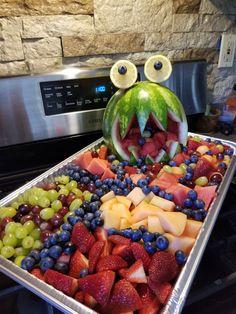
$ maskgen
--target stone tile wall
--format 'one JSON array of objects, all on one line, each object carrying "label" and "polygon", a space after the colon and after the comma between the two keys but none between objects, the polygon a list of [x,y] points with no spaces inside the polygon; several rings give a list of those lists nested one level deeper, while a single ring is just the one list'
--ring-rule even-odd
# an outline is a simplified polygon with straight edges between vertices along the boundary
[{"label": "stone tile wall", "polygon": [[138,64],[146,61],[148,57],[156,53],[165,54],[173,60],[200,58],[206,58],[208,62],[208,79],[209,101],[221,101],[230,91],[236,79],[236,56],[233,68],[218,69],[217,65],[219,54],[217,43],[222,33],[236,33],[236,0],[231,0],[0,0],[0,76],[45,72],[60,66],[70,64],[108,66],[112,65],[117,59],[126,58]]}]

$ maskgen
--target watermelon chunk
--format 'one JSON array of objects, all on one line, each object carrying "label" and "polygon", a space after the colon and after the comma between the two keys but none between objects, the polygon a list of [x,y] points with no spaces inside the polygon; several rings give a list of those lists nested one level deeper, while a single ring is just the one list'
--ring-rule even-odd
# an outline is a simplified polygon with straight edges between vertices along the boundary
[{"label": "watermelon chunk", "polygon": [[89,151],[86,152],[81,154],[76,157],[75,161],[74,161],[76,165],[80,166],[82,168],[87,169],[88,165],[89,165],[93,158],[91,152]]},{"label": "watermelon chunk", "polygon": [[110,178],[112,179],[115,178],[115,174],[108,168],[106,168],[101,178],[101,180],[104,180]]},{"label": "watermelon chunk", "polygon": [[159,177],[158,179],[161,181],[164,181],[170,183],[172,185],[174,185],[178,183],[178,177],[173,174],[169,173],[164,171]]},{"label": "watermelon chunk", "polygon": [[202,187],[197,185],[196,185],[194,189],[198,194],[198,198],[203,200],[205,203],[205,209],[208,209],[212,201],[216,195],[216,193],[217,185],[207,186]]},{"label": "watermelon chunk", "polygon": [[89,164],[85,169],[86,169],[91,173],[95,175],[102,175],[105,171],[107,167],[107,163],[105,163],[103,159],[95,158],[93,158]]},{"label": "watermelon chunk", "polygon": [[171,186],[172,185],[171,182],[160,180],[159,178],[155,178],[157,179],[152,180],[149,185],[151,187],[156,185],[160,187],[159,188],[162,190],[165,190]]},{"label": "watermelon chunk", "polygon": [[183,206],[183,204],[185,200],[187,197],[188,191],[189,193],[190,188],[187,187],[179,183],[178,183],[176,187],[172,193],[174,198],[174,202],[178,205]]},{"label": "watermelon chunk", "polygon": [[210,174],[214,171],[214,167],[212,163],[205,158],[204,157],[199,159],[194,170],[194,173],[193,180],[197,179],[199,177],[204,176],[209,177]]}]

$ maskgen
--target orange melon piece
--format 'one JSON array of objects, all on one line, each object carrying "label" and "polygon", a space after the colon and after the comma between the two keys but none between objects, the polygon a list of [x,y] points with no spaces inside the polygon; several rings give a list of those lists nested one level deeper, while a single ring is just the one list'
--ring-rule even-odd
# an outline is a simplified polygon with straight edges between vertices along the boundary
[{"label": "orange melon piece", "polygon": [[112,211],[115,211],[117,215],[119,215],[120,218],[126,218],[129,222],[131,219],[131,214],[129,210],[124,204],[120,203],[114,203],[112,206]]},{"label": "orange melon piece", "polygon": [[139,187],[135,187],[127,196],[128,199],[136,206],[145,198],[145,194],[143,193],[141,188]]},{"label": "orange melon piece", "polygon": [[121,203],[125,205],[127,209],[129,209],[131,205],[131,201],[125,196],[123,196],[117,195],[116,198],[118,203]]},{"label": "orange melon piece", "polygon": [[175,207],[175,203],[171,201],[165,199],[158,196],[155,196],[151,199],[150,204],[155,205],[162,209],[166,211],[173,211]]},{"label": "orange melon piece", "polygon": [[89,164],[86,169],[91,173],[95,175],[102,175],[105,171],[107,167],[107,165],[104,161],[104,160],[97,158],[93,158]]},{"label": "orange melon piece", "polygon": [[151,199],[156,195],[152,192],[151,192],[145,196],[144,201],[146,201],[148,204],[151,200]]},{"label": "orange melon piece", "polygon": [[157,215],[159,218],[164,231],[172,234],[176,236],[178,236],[182,235],[185,229],[187,220],[187,216],[184,214],[180,212],[173,212],[157,211]]},{"label": "orange melon piece", "polygon": [[148,224],[148,220],[146,219],[139,221],[138,222],[131,225],[130,227],[133,229],[137,229],[141,226],[143,225],[143,226],[147,227]]},{"label": "orange melon piece", "polygon": [[92,155],[90,151],[89,151],[82,153],[76,157],[75,161],[74,161],[76,165],[80,166],[82,168],[87,169],[87,168],[92,160],[93,159]]},{"label": "orange melon piece", "polygon": [[112,191],[110,191],[104,195],[100,198],[101,202],[103,203],[113,198],[115,198],[115,193]]},{"label": "orange melon piece", "polygon": [[121,218],[120,221],[120,230],[125,229],[130,227],[130,222],[125,218]]},{"label": "orange melon piece", "polygon": [[105,209],[101,215],[104,220],[104,225],[102,226],[106,229],[113,228],[119,229],[120,225],[120,218],[119,214],[114,211],[109,209]]},{"label": "orange melon piece", "polygon": [[174,254],[177,250],[181,250],[186,254],[188,255],[190,252],[195,242],[195,239],[190,237],[185,236],[181,236],[177,237],[169,233],[164,233],[164,236],[168,239],[169,243],[168,250],[169,251]]},{"label": "orange melon piece", "polygon": [[149,216],[151,215],[154,216],[158,216],[159,211],[160,212],[163,212],[163,210],[156,206],[154,206],[145,202],[142,202],[142,205],[137,208],[134,210],[135,212],[132,211],[131,221],[134,223],[135,223],[141,220],[145,219]]},{"label": "orange melon piece", "polygon": [[115,197],[113,198],[108,200],[101,204],[100,208],[99,208],[101,211],[108,210],[106,209],[111,210],[113,205],[116,203],[117,203],[117,199]]},{"label": "orange melon piece", "polygon": [[194,238],[196,238],[201,228],[203,223],[199,221],[187,219],[186,225],[183,235],[186,236]]},{"label": "orange melon piece", "polygon": [[164,231],[160,222],[160,221],[159,217],[155,216],[148,216],[147,222],[148,220],[148,225],[147,227],[149,232],[157,232],[162,234],[163,232],[164,234]]}]

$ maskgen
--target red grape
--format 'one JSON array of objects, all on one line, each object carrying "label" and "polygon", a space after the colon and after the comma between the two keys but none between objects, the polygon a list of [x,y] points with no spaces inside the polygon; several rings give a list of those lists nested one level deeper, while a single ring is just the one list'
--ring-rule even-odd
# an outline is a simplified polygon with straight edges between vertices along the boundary
[{"label": "red grape", "polygon": [[76,200],[76,195],[72,192],[71,191],[67,197],[67,205],[69,206],[72,202],[75,198]]},{"label": "red grape", "polygon": [[40,239],[43,243],[52,233],[52,232],[48,230],[43,230],[40,235]]},{"label": "red grape", "polygon": [[52,227],[56,227],[56,228],[61,226],[63,222],[63,219],[62,215],[58,214],[60,213],[55,213],[54,216],[50,219],[50,223],[54,226]]},{"label": "red grape", "polygon": [[96,187],[94,183],[95,182],[89,182],[87,185],[87,190],[92,193],[94,193],[96,189]]},{"label": "red grape", "polygon": [[23,214],[19,212],[13,217],[15,218],[13,218],[15,222],[20,222],[21,218],[22,220]]},{"label": "red grape", "polygon": [[35,223],[38,227],[42,222],[42,220],[39,214],[33,214],[32,219]]},{"label": "red grape", "polygon": [[211,174],[210,179],[211,182],[218,184],[222,181],[223,177],[222,174],[218,172],[215,172]]},{"label": "red grape", "polygon": [[64,206],[60,209],[59,208],[58,214],[61,214],[59,215],[64,216],[69,212],[68,207]]},{"label": "red grape", "polygon": [[14,220],[10,217],[6,217],[2,219],[1,222],[1,227],[4,231],[6,225],[9,224],[7,223],[12,221]]},{"label": "red grape", "polygon": [[49,222],[43,221],[45,222],[42,222],[39,226],[40,230],[43,231],[48,230],[48,231],[53,229],[53,227],[51,223]]},{"label": "red grape", "polygon": [[24,215],[28,214],[31,210],[31,206],[27,204],[21,204],[18,209],[18,212],[22,213]]},{"label": "red grape", "polygon": [[39,214],[42,208],[40,206],[36,205],[34,206],[32,206],[31,211],[33,214]]},{"label": "red grape", "polygon": [[63,205],[64,206],[68,206],[68,203],[67,196],[63,194],[60,194],[58,198],[58,200],[60,200]]},{"label": "red grape", "polygon": [[78,187],[83,193],[87,188],[86,185],[82,183],[80,183],[79,182]]},{"label": "red grape", "polygon": [[20,223],[23,224],[27,221],[32,220],[33,220],[33,214],[29,214],[24,216],[20,219]]}]

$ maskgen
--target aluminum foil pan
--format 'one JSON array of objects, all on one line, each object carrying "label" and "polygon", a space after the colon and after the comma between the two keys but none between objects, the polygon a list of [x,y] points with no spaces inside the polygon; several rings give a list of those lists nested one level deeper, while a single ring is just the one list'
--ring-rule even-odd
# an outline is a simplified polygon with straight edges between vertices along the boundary
[{"label": "aluminum foil pan", "polygon": [[[219,139],[223,143],[230,146],[234,149],[234,154],[220,186],[216,197],[209,210],[209,211],[186,263],[177,281],[166,305],[162,310],[162,314],[176,314],[181,313],[193,280],[209,238],[220,210],[235,170],[236,166],[236,143]],[[36,278],[26,271],[20,268],[10,261],[0,256],[0,271],[43,299],[63,312],[73,314],[77,313],[86,314],[91,314],[96,312],[87,307],[49,285]],[[1,200],[0,201],[0,207],[8,205],[11,202],[17,197],[30,188],[43,182],[44,180],[49,181],[62,172],[66,166],[74,160],[78,154],[94,148],[103,142],[103,137],[68,158],[47,171],[10,194]],[[198,134],[189,133],[189,135],[196,135]],[[215,140],[216,138],[211,138]]]}]

